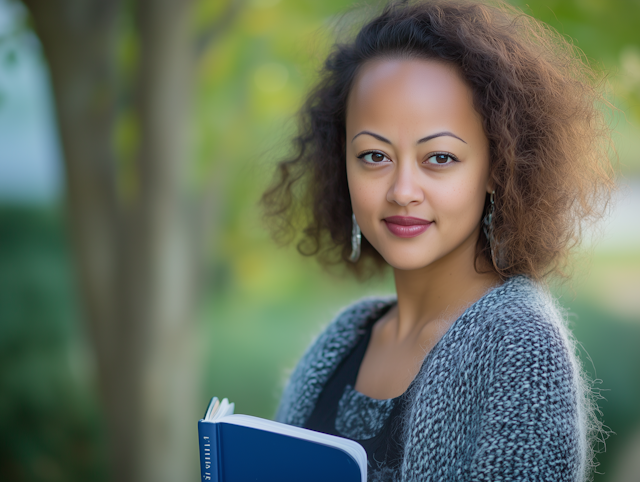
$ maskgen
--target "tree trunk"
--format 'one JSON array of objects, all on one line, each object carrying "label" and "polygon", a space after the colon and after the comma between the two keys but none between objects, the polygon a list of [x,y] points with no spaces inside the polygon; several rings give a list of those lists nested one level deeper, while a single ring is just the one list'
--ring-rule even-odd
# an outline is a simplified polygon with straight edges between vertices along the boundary
[{"label": "tree trunk", "polygon": [[135,109],[141,132],[137,164],[137,187],[133,199],[125,203],[118,197],[118,165],[113,145],[118,94],[116,46],[122,4],[116,0],[24,0],[31,14],[49,66],[65,160],[67,203],[79,281],[91,341],[95,349],[99,381],[107,421],[113,481],[130,482],[194,480],[197,472],[197,408],[193,406],[197,388],[197,364],[194,356],[193,311],[197,261],[194,257],[194,230],[184,183],[187,161],[185,139],[193,71],[193,39],[188,27],[190,0],[138,1],[140,63],[137,77]]},{"label": "tree trunk", "polygon": [[187,149],[185,139],[194,64],[193,54],[194,40],[189,30],[189,13],[191,2],[184,0],[140,0],[138,13],[140,44],[140,63],[137,89],[141,135],[139,158],[139,210],[134,227],[139,246],[133,255],[142,262],[140,268],[143,303],[138,304],[143,312],[133,314],[141,320],[136,346],[146,347],[139,361],[141,369],[140,398],[144,412],[140,415],[142,424],[140,481],[173,481],[195,479],[198,457],[196,424],[198,417],[194,408],[197,380],[192,322],[192,312],[196,265],[194,243],[195,223],[186,190]]}]

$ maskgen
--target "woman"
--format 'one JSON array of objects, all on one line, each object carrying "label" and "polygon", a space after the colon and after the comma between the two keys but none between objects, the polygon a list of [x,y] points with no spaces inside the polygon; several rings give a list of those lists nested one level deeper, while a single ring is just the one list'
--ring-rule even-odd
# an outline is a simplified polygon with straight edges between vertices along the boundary
[{"label": "woman", "polygon": [[496,7],[476,3],[436,1],[392,4],[363,27],[353,41],[336,44],[325,63],[322,78],[304,106],[294,155],[280,163],[278,182],[262,197],[270,215],[280,218],[278,235],[294,230],[299,191],[309,215],[298,250],[325,263],[343,262],[362,277],[374,267],[392,266],[398,296],[363,299],[341,312],[305,353],[288,382],[275,419],[279,421],[357,440],[367,449],[370,480],[435,481],[586,480],[592,472],[593,405],[559,306],[544,281],[551,276],[564,277],[570,249],[580,240],[580,222],[601,217],[615,185],[606,151],[606,136],[587,69],[568,43],[531,18],[503,5]]}]

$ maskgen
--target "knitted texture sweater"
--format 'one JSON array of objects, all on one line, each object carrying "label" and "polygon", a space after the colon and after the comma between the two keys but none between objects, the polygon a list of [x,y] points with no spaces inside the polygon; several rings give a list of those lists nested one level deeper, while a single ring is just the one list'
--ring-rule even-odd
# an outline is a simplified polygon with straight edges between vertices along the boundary
[{"label": "knitted texture sweater", "polygon": [[[557,302],[546,288],[525,275],[517,275],[488,291],[457,319],[425,358],[410,392],[410,402],[403,418],[404,455],[400,474],[387,474],[388,479],[406,481],[563,481],[580,482],[586,479],[588,452],[585,386],[571,336]],[[325,383],[358,339],[357,330],[369,320],[379,318],[384,309],[396,301],[395,297],[363,299],[343,310],[313,342],[295,368],[284,391],[276,416],[277,421],[301,427],[312,412]]]}]

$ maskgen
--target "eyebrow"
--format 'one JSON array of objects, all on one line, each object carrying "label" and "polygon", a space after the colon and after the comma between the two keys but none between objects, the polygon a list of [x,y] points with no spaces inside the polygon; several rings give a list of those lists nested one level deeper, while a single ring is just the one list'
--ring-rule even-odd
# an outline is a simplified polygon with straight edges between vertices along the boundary
[{"label": "eyebrow", "polygon": [[[416,144],[423,143],[438,137],[445,136],[449,136],[457,139],[466,144],[468,144],[463,139],[448,131],[443,131],[425,137],[418,140]],[[368,135],[373,137],[380,141],[392,145],[391,141],[382,136],[369,131],[362,131],[353,137],[352,142],[360,135]]]}]

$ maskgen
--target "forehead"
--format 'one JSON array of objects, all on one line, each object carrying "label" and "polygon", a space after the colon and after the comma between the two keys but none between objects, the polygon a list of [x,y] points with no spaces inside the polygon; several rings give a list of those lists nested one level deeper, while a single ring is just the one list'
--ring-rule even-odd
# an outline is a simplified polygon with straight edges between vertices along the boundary
[{"label": "forehead", "polygon": [[423,131],[438,127],[465,128],[474,127],[466,124],[477,124],[482,121],[473,106],[472,92],[454,66],[438,60],[412,59],[384,59],[367,62],[363,65],[355,79],[347,104],[347,129],[359,127],[363,124],[382,124],[397,131],[407,133],[407,129]]}]

